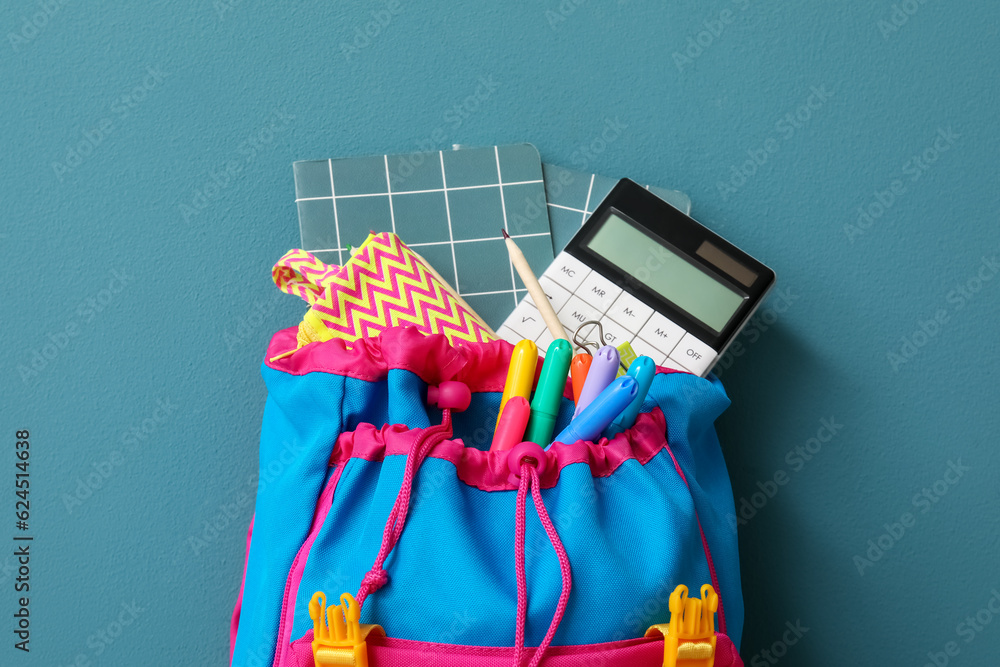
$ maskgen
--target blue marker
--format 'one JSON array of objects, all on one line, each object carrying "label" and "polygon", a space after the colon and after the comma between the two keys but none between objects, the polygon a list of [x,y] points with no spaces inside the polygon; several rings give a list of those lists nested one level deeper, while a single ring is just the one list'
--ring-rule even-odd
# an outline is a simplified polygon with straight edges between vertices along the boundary
[{"label": "blue marker", "polygon": [[630,364],[627,375],[633,377],[637,382],[638,390],[634,399],[621,413],[614,421],[608,429],[607,436],[612,437],[622,431],[632,427],[639,413],[642,404],[649,390],[656,372],[656,365],[650,357],[644,355],[637,358]]},{"label": "blue marker", "polygon": [[634,399],[638,391],[638,384],[634,378],[627,375],[616,379],[601,392],[553,441],[571,445],[580,440],[591,441],[597,438],[600,434]]}]

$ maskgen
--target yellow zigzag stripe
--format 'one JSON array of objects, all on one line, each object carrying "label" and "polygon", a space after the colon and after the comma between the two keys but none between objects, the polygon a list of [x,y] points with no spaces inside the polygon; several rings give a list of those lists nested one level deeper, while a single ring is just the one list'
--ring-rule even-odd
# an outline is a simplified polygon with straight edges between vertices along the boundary
[{"label": "yellow zigzag stripe", "polygon": [[[459,329],[463,339],[471,339],[467,327],[462,327],[463,319],[460,308],[450,295],[443,291],[423,265],[409,249],[402,245],[387,251],[401,254],[408,261],[404,264],[391,256],[381,255],[381,274],[386,279],[378,282],[366,277],[361,280],[370,287],[390,288],[393,294],[406,294],[411,298],[408,304],[405,299],[376,294],[378,318],[366,313],[356,313],[357,319],[383,327],[389,325],[412,324],[425,327],[429,326],[431,330],[446,333],[448,329]],[[433,297],[414,291],[406,292],[408,285],[424,290],[429,287],[433,292]],[[451,317],[428,308],[446,308],[457,315]],[[399,271],[417,274],[422,280],[417,280]],[[403,309],[388,308],[389,304]],[[345,295],[346,300],[354,300],[349,296]],[[373,264],[365,263],[367,267]]]},{"label": "yellow zigzag stripe", "polygon": [[327,266],[309,253],[301,250],[289,251],[275,266],[272,273],[275,283],[284,291],[297,294],[312,304],[314,310],[337,337],[352,341],[365,336],[375,336],[389,326],[416,325],[420,330],[445,334],[450,341],[461,340],[484,342],[492,339],[464,306],[448,293],[416,255],[393,234],[385,233],[371,238],[343,267]]}]

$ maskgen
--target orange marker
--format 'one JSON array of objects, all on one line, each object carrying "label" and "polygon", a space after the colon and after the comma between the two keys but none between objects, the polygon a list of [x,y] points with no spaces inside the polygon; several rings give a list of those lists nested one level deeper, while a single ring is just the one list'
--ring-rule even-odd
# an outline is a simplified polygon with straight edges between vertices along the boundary
[{"label": "orange marker", "polygon": [[571,375],[574,400],[575,404],[579,402],[580,395],[593,360],[593,356],[585,353],[581,353],[574,356],[571,365],[570,373]]},{"label": "orange marker", "polygon": [[536,344],[530,340],[523,340],[515,345],[512,355],[500,404],[500,412],[497,419],[498,425],[506,403],[512,396],[522,396],[526,401],[530,399],[535,377],[535,373],[538,357]]}]

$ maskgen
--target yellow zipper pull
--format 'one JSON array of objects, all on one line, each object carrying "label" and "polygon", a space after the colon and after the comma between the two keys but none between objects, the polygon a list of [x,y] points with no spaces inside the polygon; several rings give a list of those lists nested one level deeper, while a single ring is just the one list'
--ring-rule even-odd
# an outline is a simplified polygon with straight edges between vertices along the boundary
[{"label": "yellow zipper pull", "polygon": [[368,667],[366,638],[374,631],[384,636],[384,630],[377,625],[359,623],[360,609],[354,597],[349,593],[344,593],[340,596],[341,604],[328,606],[325,594],[318,590],[313,596],[309,604],[309,613],[314,625],[314,634],[312,649],[316,667],[350,666],[355,667]]}]

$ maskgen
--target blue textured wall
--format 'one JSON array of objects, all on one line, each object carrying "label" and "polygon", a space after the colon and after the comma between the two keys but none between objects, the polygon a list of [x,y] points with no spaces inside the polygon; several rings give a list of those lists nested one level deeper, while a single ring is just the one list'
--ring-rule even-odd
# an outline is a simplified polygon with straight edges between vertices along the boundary
[{"label": "blue textured wall", "polygon": [[[926,1],[780,4],[748,0],[662,3],[531,0],[474,6],[403,1],[374,38],[357,37],[386,2],[295,7],[257,2],[175,2],[115,8],[51,0],[6,4],[0,9],[3,141],[3,367],[0,454],[0,541],[12,538],[15,430],[31,431],[31,655],[13,649],[14,556],[0,555],[3,664],[191,664],[226,661],[228,617],[239,583],[264,391],[258,367],[269,333],[297,321],[303,307],[272,288],[269,266],[298,239],[290,163],[297,159],[411,150],[444,133],[440,146],[532,141],[547,161],[682,189],[692,196],[695,215],[776,268],[781,286],[743,340],[745,353],[721,373],[734,402],[719,423],[737,499],[747,499],[739,526],[747,615],[743,653],[750,665],[925,664],[933,654],[961,665],[987,665],[1000,649],[1000,622],[987,623],[1000,608],[997,324],[1000,320],[997,51],[1000,8],[984,3]],[[609,118],[628,127],[600,152],[588,150]],[[479,91],[472,113],[455,110]]]}]

